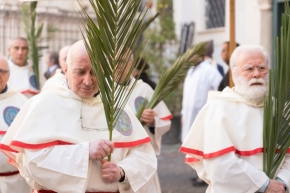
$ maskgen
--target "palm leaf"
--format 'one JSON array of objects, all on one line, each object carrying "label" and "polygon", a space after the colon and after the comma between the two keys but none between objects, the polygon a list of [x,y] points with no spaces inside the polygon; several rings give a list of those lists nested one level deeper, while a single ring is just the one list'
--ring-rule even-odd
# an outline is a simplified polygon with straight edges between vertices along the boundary
[{"label": "palm leaf", "polygon": [[290,79],[289,75],[290,71],[290,58],[289,54],[290,48],[290,15],[289,5],[288,1],[285,1],[285,12],[282,16],[282,25],[281,30],[280,45],[277,37],[276,42],[275,54],[276,64],[273,69],[269,73],[269,95],[265,98],[264,107],[264,114],[263,137],[263,145],[264,149],[263,160],[263,170],[270,178],[274,178],[277,171],[285,156],[290,145],[290,125],[289,127],[290,121]]},{"label": "palm leaf", "polygon": [[203,42],[193,47],[186,52],[182,55],[178,57],[178,58],[170,68],[169,68],[161,74],[158,84],[157,84],[152,97],[149,103],[147,108],[152,109],[162,100],[167,96],[171,94],[181,82],[183,82],[189,68],[193,66],[197,66],[202,60],[206,50],[206,46],[208,42]]},{"label": "palm leaf", "polygon": [[[126,104],[134,86],[128,92],[126,87],[118,83],[122,83],[130,78],[130,76],[135,66],[136,61],[133,62],[133,65],[129,66],[129,61],[132,55],[130,50],[134,50],[136,46],[136,43],[142,33],[145,14],[139,13],[138,10],[142,0],[108,0],[104,1],[94,0],[90,0],[90,3],[95,13],[96,22],[85,12],[82,14],[85,20],[84,30],[81,31],[84,38],[85,45],[89,55],[95,75],[98,77],[98,84],[104,109],[109,131],[109,139],[112,140],[112,132],[123,109]],[[126,75],[126,69],[129,69]],[[108,159],[110,162],[110,155]]]}]

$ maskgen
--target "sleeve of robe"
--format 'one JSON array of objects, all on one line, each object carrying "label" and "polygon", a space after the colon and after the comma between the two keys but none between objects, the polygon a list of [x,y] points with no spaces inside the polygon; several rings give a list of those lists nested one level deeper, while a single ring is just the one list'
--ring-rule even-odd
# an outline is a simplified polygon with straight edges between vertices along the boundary
[{"label": "sleeve of robe", "polygon": [[[247,193],[251,193],[255,192],[260,189],[263,185],[268,179],[267,175],[263,172],[257,169],[250,164],[244,160],[237,157],[234,152],[231,152],[215,158],[209,159],[203,159],[203,164],[200,162],[192,162],[188,164],[196,170],[199,177],[206,181],[207,183],[211,183],[212,189],[216,192],[224,192]],[[230,184],[225,187],[224,183]],[[205,177],[208,179],[207,181]]]},{"label": "sleeve of robe", "polygon": [[[65,145],[55,146],[39,150],[25,150],[17,156],[17,162],[19,162],[21,174],[26,178],[30,179],[53,191],[65,193],[84,193],[86,190],[87,184],[89,180],[88,172],[91,165],[89,157],[89,142],[73,145]],[[119,189],[124,190],[129,189],[128,185],[135,191],[141,188],[152,176],[156,170],[157,166],[157,161],[155,156],[149,156],[147,154],[154,155],[153,149],[149,143],[140,146],[134,147],[130,149],[126,158],[119,162],[117,164],[124,169],[126,177],[125,183],[119,183]],[[135,168],[147,168],[146,170]]]},{"label": "sleeve of robe", "polygon": [[43,149],[35,150],[30,150],[24,149],[23,152],[18,154],[17,159],[21,175],[43,186],[48,189],[58,192],[67,193],[81,193],[85,192],[88,177],[89,163],[89,142],[73,145],[63,145],[55,146]]}]

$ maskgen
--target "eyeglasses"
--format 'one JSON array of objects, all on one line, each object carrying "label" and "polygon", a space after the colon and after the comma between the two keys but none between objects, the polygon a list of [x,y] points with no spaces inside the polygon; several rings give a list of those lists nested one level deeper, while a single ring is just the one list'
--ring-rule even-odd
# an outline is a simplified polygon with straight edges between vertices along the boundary
[{"label": "eyeglasses", "polygon": [[254,72],[256,68],[260,73],[266,73],[268,69],[269,68],[265,65],[261,65],[259,66],[249,66],[244,68],[243,71],[250,74]]},{"label": "eyeglasses", "polygon": [[83,124],[82,118],[83,120],[82,115],[82,110],[83,98],[81,101],[80,115],[80,119],[82,130],[89,131],[106,131],[109,129],[107,128],[94,128],[84,127]]},{"label": "eyeglasses", "polygon": [[0,69],[0,75],[3,76],[7,74],[8,72],[9,74],[9,70]]}]

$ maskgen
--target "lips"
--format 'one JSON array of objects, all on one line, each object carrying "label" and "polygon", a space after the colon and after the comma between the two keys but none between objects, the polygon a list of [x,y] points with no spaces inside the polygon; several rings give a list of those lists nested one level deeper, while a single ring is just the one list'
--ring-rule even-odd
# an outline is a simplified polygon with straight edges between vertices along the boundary
[{"label": "lips", "polygon": [[262,86],[264,84],[260,83],[254,83],[250,84],[250,86]]}]

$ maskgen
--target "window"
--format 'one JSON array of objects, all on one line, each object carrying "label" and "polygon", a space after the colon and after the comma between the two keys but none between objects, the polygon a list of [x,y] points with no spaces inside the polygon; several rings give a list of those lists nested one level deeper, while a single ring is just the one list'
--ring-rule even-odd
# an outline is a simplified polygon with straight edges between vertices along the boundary
[{"label": "window", "polygon": [[225,25],[225,0],[206,0],[206,28],[209,29],[213,28],[224,27]]}]

